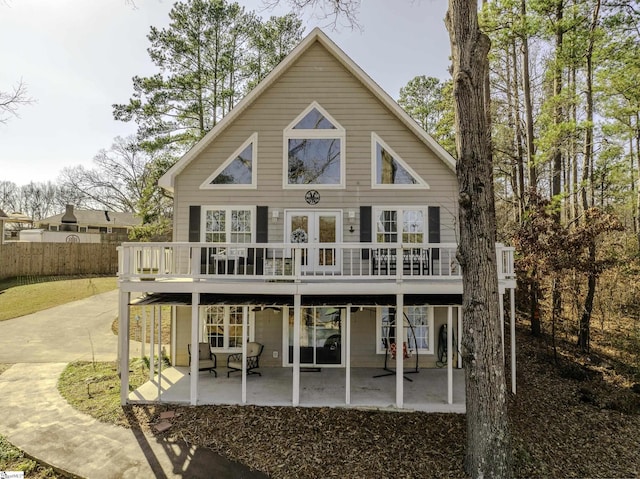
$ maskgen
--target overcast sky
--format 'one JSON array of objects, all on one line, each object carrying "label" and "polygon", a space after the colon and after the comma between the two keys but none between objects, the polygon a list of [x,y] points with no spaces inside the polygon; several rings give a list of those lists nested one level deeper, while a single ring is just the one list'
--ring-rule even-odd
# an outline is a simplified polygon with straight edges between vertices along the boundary
[{"label": "overcast sky", "polygon": [[[101,148],[109,148],[114,138],[136,133],[135,124],[115,121],[112,115],[112,103],[126,103],[133,92],[131,78],[135,75],[147,76],[156,72],[147,55],[149,28],[166,26],[173,0],[135,0],[134,5],[126,0],[0,0],[0,90],[7,91],[22,78],[35,102],[18,110],[20,118],[11,118],[7,124],[0,124],[0,181],[7,180],[22,185],[31,182],[56,181],[62,168],[81,164],[90,168],[94,156]],[[415,76],[423,74],[448,79],[449,41],[443,20],[447,4],[446,0],[363,0],[359,18],[362,30],[324,28],[325,32],[392,97],[397,99],[400,88]],[[277,10],[264,10],[262,0],[238,0],[246,9],[257,11],[264,17],[287,13],[285,0]],[[307,33],[315,26],[326,26],[326,21],[313,18],[308,11],[303,18]]]}]

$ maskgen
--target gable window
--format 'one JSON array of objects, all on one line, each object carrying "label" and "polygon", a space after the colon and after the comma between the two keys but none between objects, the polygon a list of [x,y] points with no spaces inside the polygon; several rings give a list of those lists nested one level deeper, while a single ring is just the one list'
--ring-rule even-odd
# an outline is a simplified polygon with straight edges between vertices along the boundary
[{"label": "gable window", "polygon": [[[409,306],[404,308],[404,315],[402,323],[404,328],[404,341],[407,345],[407,351],[414,354],[417,352],[420,354],[433,354],[433,307],[429,306]],[[396,326],[400,321],[396,323],[395,312],[395,308],[391,307],[379,307],[377,310],[377,346],[376,350],[378,354],[384,354],[387,347],[396,342]]]},{"label": "gable window", "polygon": [[243,318],[244,314],[249,314],[248,323],[249,327],[247,336],[251,342],[253,339],[253,314],[249,312],[248,308],[241,306],[207,306],[201,308],[201,315],[204,327],[203,332],[203,341],[208,342],[213,350],[235,352],[240,351],[242,346],[243,326]]},{"label": "gable window", "polygon": [[426,242],[425,232],[426,230],[426,209],[409,207],[405,208],[383,208],[375,208],[375,242],[380,243],[422,243]]},{"label": "gable window", "polygon": [[218,169],[203,182],[200,189],[227,188],[255,188],[257,184],[257,176],[256,172],[257,160],[257,132],[247,139],[227,160],[226,159]]},{"label": "gable window", "polygon": [[345,138],[345,130],[316,102],[312,102],[284,131],[285,172],[283,186],[290,188],[305,188],[312,186],[327,188],[344,188],[345,164],[344,158]]},{"label": "gable window", "polygon": [[204,242],[221,243],[249,243],[253,242],[254,232],[254,223],[255,207],[203,207],[204,225],[203,238]]},{"label": "gable window", "polygon": [[372,187],[377,188],[429,188],[429,185],[398,155],[376,134],[372,132]]}]

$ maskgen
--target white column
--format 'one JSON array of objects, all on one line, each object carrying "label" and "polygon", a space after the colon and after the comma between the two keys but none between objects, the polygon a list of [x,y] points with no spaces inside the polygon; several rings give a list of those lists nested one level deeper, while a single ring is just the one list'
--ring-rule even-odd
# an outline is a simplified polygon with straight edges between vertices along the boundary
[{"label": "white column", "polygon": [[142,306],[143,316],[142,316],[141,345],[141,358],[144,358],[146,355],[146,348],[147,334],[146,330],[147,326],[147,322],[148,306]]},{"label": "white column", "polygon": [[158,398],[161,403],[162,387],[161,385],[162,381],[162,331],[162,304],[157,309],[157,322],[158,328],[157,332],[158,342]]},{"label": "white column", "polygon": [[[404,327],[404,313],[403,294],[396,294],[396,306],[395,319],[396,324],[395,328],[396,336],[396,408],[403,408],[403,382],[404,378],[403,365],[404,358],[403,353],[404,349],[403,344],[405,340]],[[396,267],[401,269],[401,263]]]},{"label": "white column", "polygon": [[453,314],[453,307],[448,305],[447,310],[447,389],[448,393],[447,396],[447,400],[448,404],[453,404],[453,363],[452,365],[453,357],[452,350],[453,346],[453,342],[452,338],[453,334],[453,323],[452,318]]},{"label": "white column", "polygon": [[150,381],[154,381],[155,369],[154,349],[155,345],[155,325],[156,309],[156,305],[152,306],[151,314],[150,337],[149,351],[150,351],[149,369]]},{"label": "white column", "polygon": [[510,326],[511,336],[510,340],[511,344],[511,370],[512,392],[514,394],[516,394],[516,330],[515,325],[516,321],[515,306],[515,289],[511,287],[510,292]]},{"label": "white column", "polygon": [[192,293],[191,329],[191,343],[190,347],[191,353],[190,378],[190,405],[197,405],[198,391],[199,367],[199,349],[198,345],[199,341],[199,311],[200,293]]},{"label": "white column", "polygon": [[171,328],[171,342],[170,347],[171,355],[170,360],[173,367],[176,363],[176,353],[177,335],[176,318],[177,310],[176,306],[171,306],[171,314],[170,318],[171,324],[170,322]]},{"label": "white column", "polygon": [[293,336],[294,334],[293,343],[293,385],[292,402],[293,406],[299,406],[300,390],[300,340],[301,318],[301,294],[294,294],[294,319]]},{"label": "white column", "polygon": [[462,324],[462,309],[461,305],[456,307],[457,317],[457,368],[462,368],[462,357],[461,353],[462,349],[462,333],[463,329]]},{"label": "white column", "polygon": [[121,384],[121,405],[127,405],[129,388],[129,309],[130,293],[126,292],[120,292],[119,297],[119,334],[118,341],[120,357],[119,355],[119,364]]},{"label": "white column", "polygon": [[504,306],[504,294],[499,292],[499,307],[500,329],[501,342],[502,346],[503,362],[505,361],[505,352],[504,331],[505,327]]},{"label": "white column", "polygon": [[350,357],[351,355],[351,303],[348,303],[346,308],[345,329],[345,340],[344,344],[345,356],[345,401],[346,405],[350,405],[351,401],[350,391],[351,371]]},{"label": "white column", "polygon": [[242,404],[246,404],[247,392],[247,358],[246,360],[247,352],[248,328],[248,317],[249,315],[248,306],[243,306],[243,317],[242,340]]}]

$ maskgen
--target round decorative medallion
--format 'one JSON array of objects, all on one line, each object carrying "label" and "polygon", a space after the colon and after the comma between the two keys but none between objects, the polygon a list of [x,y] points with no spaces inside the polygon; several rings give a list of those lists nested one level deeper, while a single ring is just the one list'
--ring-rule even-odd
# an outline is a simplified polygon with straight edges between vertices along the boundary
[{"label": "round decorative medallion", "polygon": [[320,195],[318,191],[316,190],[310,190],[306,192],[305,196],[305,200],[309,205],[313,205],[317,204],[320,200]]},{"label": "round decorative medallion", "polygon": [[291,238],[290,238],[292,243],[305,243],[308,241],[308,237],[306,231],[305,231],[301,228],[297,228],[291,232]]}]

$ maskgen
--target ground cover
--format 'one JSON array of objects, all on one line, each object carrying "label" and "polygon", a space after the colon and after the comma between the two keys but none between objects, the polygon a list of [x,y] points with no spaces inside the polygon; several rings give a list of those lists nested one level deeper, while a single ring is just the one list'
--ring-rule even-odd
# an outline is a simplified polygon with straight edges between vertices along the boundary
[{"label": "ground cover", "polygon": [[91,277],[89,278],[59,279],[54,281],[39,282],[43,279],[39,278],[30,281],[24,281],[20,279],[7,280],[0,282],[0,321],[18,317],[91,296],[116,289],[117,282],[115,277]]}]

